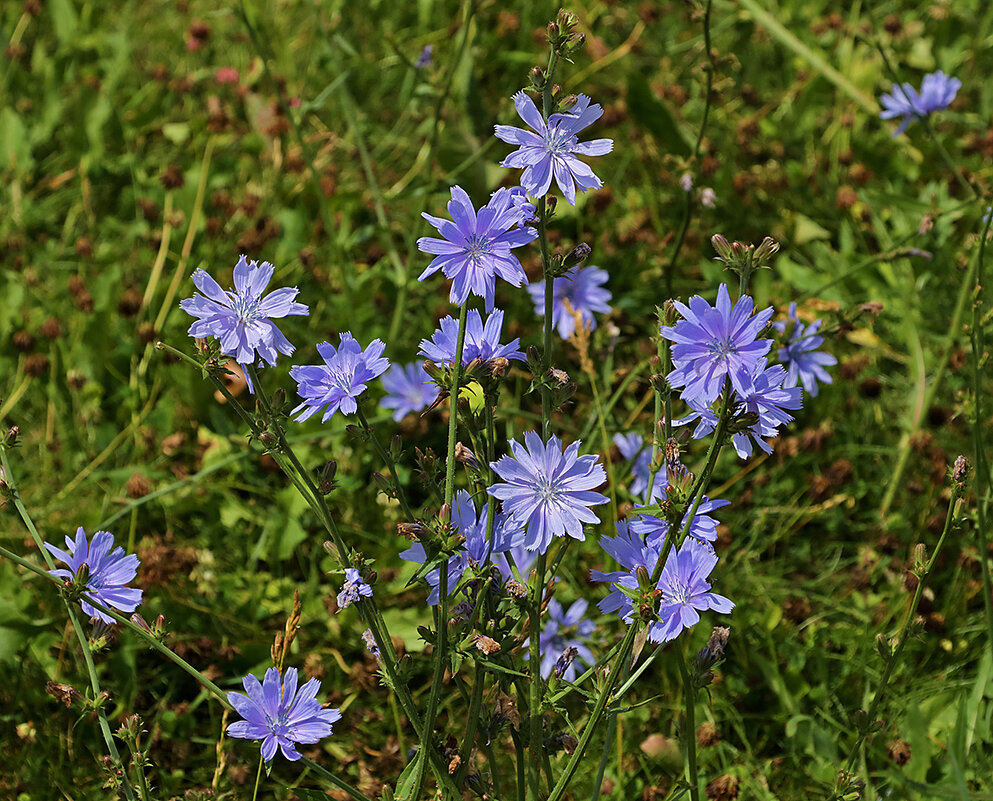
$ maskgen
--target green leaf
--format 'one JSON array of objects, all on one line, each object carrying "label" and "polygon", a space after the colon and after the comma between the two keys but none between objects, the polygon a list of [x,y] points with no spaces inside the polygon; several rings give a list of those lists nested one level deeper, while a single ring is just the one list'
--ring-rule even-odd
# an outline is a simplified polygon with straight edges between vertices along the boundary
[{"label": "green leaf", "polygon": [[687,158],[692,153],[689,141],[666,105],[654,95],[647,81],[639,75],[630,75],[628,81],[627,103],[631,116],[656,139],[658,143],[670,152]]},{"label": "green leaf", "polygon": [[78,25],[78,16],[71,0],[51,0],[47,3],[56,37],[64,44],[74,39]]}]

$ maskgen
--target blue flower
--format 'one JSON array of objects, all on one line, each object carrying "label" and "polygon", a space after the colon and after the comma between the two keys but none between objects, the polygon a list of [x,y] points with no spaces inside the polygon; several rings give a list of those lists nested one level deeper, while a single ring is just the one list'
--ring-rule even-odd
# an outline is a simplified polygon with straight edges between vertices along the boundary
[{"label": "blue flower", "polygon": [[[465,337],[461,361],[465,365],[477,358],[484,362],[494,358],[503,358],[525,361],[525,355],[517,349],[521,343],[518,337],[506,344],[500,343],[504,314],[503,310],[495,309],[488,317],[484,325],[479,311],[474,309],[468,312]],[[452,364],[456,358],[456,352],[458,329],[458,321],[449,315],[441,320],[431,339],[421,339],[419,353],[440,366]]]},{"label": "blue flower", "polygon": [[770,339],[756,339],[774,313],[771,306],[752,317],[753,299],[745,294],[732,306],[726,285],[721,284],[715,308],[699,295],[691,296],[688,307],[676,300],[675,306],[684,319],[672,327],[662,326],[660,335],[673,342],[672,357],[675,368],[666,378],[673,387],[683,387],[681,399],[706,404],[713,402],[723,390],[726,376],[738,393],[744,392],[749,377],[756,372],[772,344]]},{"label": "blue flower", "polygon": [[[634,433],[628,434],[614,434],[613,442],[625,460],[632,463],[631,468],[634,480],[629,489],[631,494],[640,498],[648,488],[648,484],[651,474],[652,448],[651,444],[646,444],[641,435]],[[663,480],[656,476],[656,487],[653,487],[653,492]]]},{"label": "blue flower", "polygon": [[495,279],[499,276],[514,286],[520,286],[527,280],[523,268],[511,251],[536,239],[537,231],[532,228],[517,228],[524,212],[520,202],[514,198],[510,189],[502,188],[493,194],[489,203],[476,212],[466,192],[458,186],[453,186],[448,210],[453,222],[422,213],[423,217],[437,229],[443,238],[423,237],[418,239],[418,250],[436,256],[418,278],[421,282],[439,270],[453,281],[450,294],[451,303],[461,306],[471,293],[484,299],[487,312],[493,310]]},{"label": "blue flower", "polygon": [[432,65],[433,44],[428,44],[423,47],[415,64],[416,68],[420,69]]},{"label": "blue flower", "polygon": [[[449,595],[454,592],[464,572],[470,567],[492,562],[506,579],[512,575],[505,553],[520,543],[523,533],[518,525],[500,514],[495,517],[492,542],[487,537],[488,504],[477,514],[472,498],[466,490],[459,490],[453,499],[452,522],[454,529],[466,539],[458,552],[449,558],[447,565]],[[440,598],[441,567],[437,567],[426,574],[425,579],[432,589],[428,597],[429,606],[438,605]],[[402,559],[423,565],[428,557],[421,542],[415,542],[411,547],[399,554]]]},{"label": "blue flower", "polygon": [[605,483],[606,475],[597,455],[579,455],[580,441],[574,442],[563,450],[560,442],[553,434],[545,444],[536,432],[529,432],[525,434],[525,447],[514,440],[510,441],[513,457],[504,456],[490,465],[505,483],[497,483],[488,489],[489,494],[503,501],[504,511],[526,528],[525,546],[529,550],[546,551],[553,537],[566,535],[583,541],[582,523],[600,523],[599,519],[589,508],[609,501],[606,496],[593,490]]},{"label": "blue flower", "polygon": [[[657,643],[670,641],[701,620],[698,612],[709,610],[727,614],[734,608],[734,604],[724,596],[711,592],[711,584],[707,579],[719,560],[711,547],[691,538],[679,548],[670,550],[656,587],[660,592],[658,620],[650,624],[648,638]],[[634,591],[638,589],[637,568],[644,567],[650,575],[654,572],[661,554],[661,547],[643,546],[640,539],[618,526],[618,538],[601,538],[601,546],[627,570],[607,572],[591,570],[591,580],[610,583]],[[619,589],[615,589],[597,605],[605,613],[616,612],[628,625],[634,621],[634,609],[632,599]]]},{"label": "blue flower", "polygon": [[824,342],[824,338],[816,334],[823,322],[819,318],[805,328],[796,315],[796,303],[791,303],[789,309],[789,320],[774,322],[773,326],[781,334],[786,334],[788,326],[792,323],[785,345],[779,349],[777,356],[779,362],[787,365],[787,374],[782,386],[786,388],[795,387],[801,383],[806,391],[815,398],[818,394],[818,381],[829,384],[833,380],[823,367],[837,364],[837,359],[832,354],[815,352]]},{"label": "blue flower", "polygon": [[[200,292],[180,302],[180,308],[198,319],[190,327],[188,332],[192,337],[203,338],[213,336],[219,340],[221,352],[233,357],[243,368],[254,363],[257,355],[270,365],[275,365],[278,353],[292,355],[294,347],[271,320],[291,315],[308,315],[308,306],[295,302],[299,289],[286,287],[278,289],[262,297],[274,273],[274,266],[266,261],[260,265],[254,260],[249,262],[243,254],[233,270],[235,290],[223,290],[211,276],[200,268],[193,273],[192,280]],[[255,392],[246,369],[246,377],[250,391]]]},{"label": "blue flower", "polygon": [[[765,367],[765,360],[762,360],[761,368],[755,375],[745,378],[743,390],[735,393],[733,410],[735,415],[752,414],[756,416],[755,422],[746,429],[732,435],[732,443],[739,457],[743,459],[751,458],[753,450],[752,443],[758,444],[765,453],[772,453],[773,448],[762,438],[779,436],[779,427],[792,421],[793,417],[784,410],[799,410],[802,405],[802,390],[798,387],[789,388],[784,386],[786,372],[782,366]],[[695,419],[700,421],[693,434],[693,438],[701,438],[710,434],[718,425],[718,417],[712,407],[690,402],[693,413],[678,421],[674,421],[674,425],[683,425]]]},{"label": "blue flower", "polygon": [[601,117],[604,109],[598,104],[590,105],[590,97],[580,94],[575,104],[565,112],[550,115],[547,125],[534,102],[522,90],[513,96],[518,114],[534,132],[507,125],[495,125],[495,134],[500,140],[520,147],[502,162],[501,166],[513,169],[524,168],[520,183],[532,198],[541,198],[548,192],[553,177],[568,203],[575,206],[576,186],[581,191],[600,188],[603,184],[588,165],[578,159],[576,155],[595,156],[605,155],[612,150],[613,142],[609,139],[598,139],[583,143],[578,142],[578,133]]},{"label": "blue flower", "polygon": [[[549,600],[547,610],[548,620],[539,639],[541,658],[540,671],[543,678],[548,678],[565,651],[570,648],[576,648],[578,658],[588,665],[595,664],[595,657],[586,643],[596,628],[593,622],[584,618],[588,605],[585,599],[577,599],[566,611],[558,600],[554,598]],[[576,663],[570,659],[561,676],[567,681],[573,681],[578,673]],[[530,659],[530,653],[526,650],[530,641],[528,637],[523,646],[526,661]]]},{"label": "blue flower", "polygon": [[345,573],[345,581],[340,592],[337,596],[337,602],[339,611],[359,601],[360,597],[372,597],[373,593],[372,588],[362,580],[358,570],[354,568],[346,568]]},{"label": "blue flower", "polygon": [[[553,279],[553,323],[562,339],[568,340],[575,331],[576,325],[574,313],[580,313],[584,324],[591,330],[597,328],[593,312],[609,313],[611,309],[608,303],[612,296],[609,290],[602,288],[609,276],[606,271],[594,266],[574,268],[564,275]],[[536,314],[540,317],[544,317],[544,281],[538,281],[529,285],[528,290],[534,303]]]},{"label": "blue flower", "polygon": [[228,692],[228,700],[244,719],[229,724],[226,731],[230,737],[261,740],[261,755],[267,763],[275,757],[277,746],[287,760],[296,761],[302,757],[295,749],[295,743],[312,744],[332,734],[332,724],[342,718],[339,709],[323,709],[316,697],[321,685],[319,680],[311,679],[297,690],[298,677],[296,668],[288,668],[283,682],[277,668],[268,668],[262,683],[253,675],[244,676],[243,685],[247,695],[237,692]]},{"label": "blue flower", "polygon": [[[688,535],[702,542],[713,542],[717,540],[717,529],[719,522],[708,514],[731,503],[726,500],[711,500],[704,494],[688,531]],[[632,512],[632,517],[629,525],[631,532],[640,536],[647,545],[661,549],[670,526],[667,521],[656,516],[639,513],[637,505]],[[680,527],[680,533],[686,522],[690,511],[688,508]],[[658,483],[662,484],[661,475],[656,478]],[[661,495],[652,498],[657,501]]]},{"label": "blue flower", "polygon": [[523,187],[517,186],[510,189],[511,197],[511,203],[518,208],[521,214],[521,222],[519,225],[526,226],[528,223],[536,221],[537,210],[535,205],[529,198],[526,190]]},{"label": "blue flower", "polygon": [[385,408],[394,410],[393,419],[398,422],[410,413],[420,412],[431,404],[437,395],[437,389],[419,362],[413,362],[406,365],[394,364],[383,376],[381,380],[384,388],[388,394],[381,400],[380,405]]},{"label": "blue flower", "polygon": [[947,108],[955,98],[962,84],[960,80],[950,77],[940,70],[924,76],[919,95],[910,83],[904,83],[893,86],[891,93],[882,95],[880,99],[884,109],[879,116],[885,120],[900,117],[904,118],[893,135],[896,136],[902,133],[914,119],[922,118],[934,112]]},{"label": "blue flower", "polygon": [[[65,536],[66,552],[45,541],[44,546],[54,557],[68,565],[69,569],[58,569],[49,571],[51,575],[74,581],[85,563],[87,570],[85,592],[95,600],[105,606],[127,613],[133,612],[141,602],[143,590],[123,586],[135,578],[140,561],[136,555],[125,555],[122,547],[114,548],[114,535],[104,531],[97,531],[89,542],[83,528],[78,526],[75,539]],[[83,612],[108,624],[116,623],[113,618],[97,609],[83,599],[81,605]]]},{"label": "blue flower", "polygon": [[326,422],[340,409],[345,414],[354,414],[357,409],[356,399],[367,387],[366,383],[380,376],[389,366],[388,360],[382,357],[385,347],[384,343],[377,339],[372,341],[365,352],[349,331],[340,336],[340,345],[337,350],[328,342],[320,343],[316,348],[325,361],[324,365],[296,366],[290,369],[290,375],[297,383],[297,391],[303,402],[293,409],[292,414],[301,413],[296,419],[302,422],[324,408],[322,422]]}]

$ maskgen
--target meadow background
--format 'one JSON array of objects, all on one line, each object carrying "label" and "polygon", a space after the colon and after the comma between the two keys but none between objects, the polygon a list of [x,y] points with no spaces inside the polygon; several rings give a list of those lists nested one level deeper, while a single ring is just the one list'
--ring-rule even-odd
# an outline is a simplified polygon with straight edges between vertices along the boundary
[{"label": "meadow background", "polygon": [[[158,338],[190,352],[180,299],[193,293],[190,272],[202,266],[226,284],[239,253],[277,265],[276,284],[298,286],[312,313],[280,324],[299,351],[265,376],[292,393],[288,365],[315,362],[314,343],[350,329],[363,343],[380,336],[392,362],[409,362],[450,306],[436,282],[416,283],[427,261],[414,242],[431,231],[419,212],[440,213],[452,183],[480,199],[513,176],[497,165],[510,149],[491,135],[496,122],[516,124],[511,97],[545,56],[545,25],[559,5],[541,2],[257,2],[29,0],[0,7],[0,425],[20,427],[20,448],[10,454],[22,497],[46,539],[105,528],[140,557],[145,619],[164,614],[172,647],[226,689],[263,667],[299,589],[304,617],[291,657],[345,716],[314,753],[370,795],[401,771],[412,739],[377,677],[354,608],[336,615],[322,528],[271,460],[246,445],[245,428],[196,371],[153,348]],[[751,288],[759,308],[797,300],[805,314],[825,318],[834,376],[765,457],[746,462],[724,453],[710,495],[731,500],[720,531],[721,591],[736,601],[728,656],[706,707],[721,740],[699,751],[703,773],[736,775],[743,800],[825,797],[855,736],[852,718],[880,679],[875,634],[895,632],[912,595],[911,548],[938,539],[950,496],[946,476],[956,456],[974,454],[975,385],[988,400],[993,378],[969,348],[982,217],[993,176],[993,4],[962,2],[831,3],[820,0],[713,0],[710,59],[703,43],[702,7],[691,2],[588,2],[572,3],[588,42],[558,76],[566,91],[587,93],[606,108],[594,134],[615,139],[614,153],[596,160],[605,188],[559,208],[550,238],[564,249],[587,241],[614,297],[589,344],[609,433],[651,433],[654,308],[669,296],[712,295],[722,276],[709,237],[757,242],[769,234],[783,245],[773,270],[758,273]],[[989,499],[989,485],[971,491],[922,600],[923,629],[906,650],[863,764],[868,798],[993,798],[993,670],[981,579],[981,542],[971,510]],[[105,799],[97,724],[45,694],[47,680],[86,685],[62,603],[51,585],[0,559],[0,798]],[[222,710],[192,680],[125,632],[97,657],[112,720],[133,711],[144,718],[156,799],[211,786],[220,797],[249,798],[258,754],[245,741],[219,740]],[[384,465],[336,419],[292,426],[289,438],[311,464],[337,459],[339,487],[331,497],[345,537],[377,562],[379,598],[392,631],[415,656],[425,649],[416,628],[431,618],[394,530],[401,513],[371,478]],[[682,765],[675,736],[679,675],[660,660],[644,675],[635,708],[617,729],[602,799],[663,799]],[[895,80],[879,50],[904,81],[941,68],[964,84],[952,106],[897,138],[879,116],[878,96]],[[573,347],[558,342],[556,358],[580,386],[555,428],[625,467],[594,425],[591,387]],[[400,475],[419,504],[428,502],[414,475],[413,447],[445,453],[444,413],[393,423],[384,410],[375,421],[385,436],[399,430],[406,449]],[[590,535],[563,563],[564,598],[604,596],[586,577],[608,559]],[[509,334],[538,344],[541,327],[527,292],[501,287]],[[509,431],[531,428],[540,408],[522,369],[510,381],[520,402],[500,408]],[[290,799],[293,785],[316,786],[299,766],[277,761],[267,793]],[[0,533],[4,547],[35,558],[34,547],[8,502]],[[418,697],[430,683],[430,662],[415,657],[411,685]],[[697,156],[707,70],[712,70],[712,102]],[[458,728],[456,693],[443,702],[440,725]],[[616,638],[620,623],[603,616],[598,637]],[[940,147],[980,194],[975,198],[943,158]],[[533,280],[541,273],[535,247],[523,262]],[[710,209],[694,194],[706,185],[717,197]],[[696,185],[690,196],[679,185],[687,171]],[[691,632],[703,643],[714,619]],[[989,400],[979,426],[989,434]]]}]

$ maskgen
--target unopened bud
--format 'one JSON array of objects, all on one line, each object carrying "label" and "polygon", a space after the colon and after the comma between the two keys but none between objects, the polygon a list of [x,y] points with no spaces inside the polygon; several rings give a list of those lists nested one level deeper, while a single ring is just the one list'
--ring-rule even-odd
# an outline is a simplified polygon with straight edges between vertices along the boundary
[{"label": "unopened bud", "polygon": [[270,431],[263,431],[259,436],[259,440],[263,447],[269,450],[275,449],[279,445],[278,437]]},{"label": "unopened bud", "polygon": [[479,470],[480,465],[474,453],[460,442],[457,442],[455,446],[455,457],[456,461],[469,467],[473,470]]},{"label": "unopened bud", "polygon": [[4,437],[3,443],[5,447],[16,447],[19,434],[19,428],[15,425],[8,430]]},{"label": "unopened bud", "polygon": [[578,650],[575,646],[570,646],[565,649],[556,662],[553,670],[554,674],[557,678],[561,678],[565,672],[569,669],[575,659],[578,655]]},{"label": "unopened bud", "polygon": [[564,259],[563,265],[567,270],[578,266],[584,262],[590,255],[592,251],[590,246],[585,243],[578,243]]},{"label": "unopened bud", "polygon": [[402,456],[403,451],[402,448],[403,441],[399,434],[395,434],[391,440],[390,447],[390,456],[395,461],[399,461]]},{"label": "unopened bud", "polygon": [[711,240],[712,244],[720,259],[724,260],[728,260],[732,258],[732,249],[730,244],[724,236],[720,234],[715,234]]},{"label": "unopened bud", "polygon": [[337,486],[335,479],[337,468],[337,464],[335,460],[329,460],[321,469],[318,478],[317,487],[319,492],[323,495],[327,495],[333,491]]},{"label": "unopened bud", "polygon": [[916,576],[921,577],[926,571],[927,560],[926,547],[923,543],[919,543],[913,548],[912,562],[913,566],[912,571]]},{"label": "unopened bud", "polygon": [[271,409],[274,414],[280,414],[285,407],[287,398],[285,389],[280,387],[273,394],[271,404]]}]

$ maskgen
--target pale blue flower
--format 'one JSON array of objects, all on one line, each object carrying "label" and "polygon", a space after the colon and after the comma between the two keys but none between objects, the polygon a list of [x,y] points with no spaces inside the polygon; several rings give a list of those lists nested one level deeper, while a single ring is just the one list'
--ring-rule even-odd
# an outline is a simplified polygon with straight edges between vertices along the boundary
[{"label": "pale blue flower", "polygon": [[545,444],[536,432],[525,433],[525,446],[510,440],[513,456],[504,456],[490,464],[503,481],[490,487],[488,493],[502,501],[504,511],[526,528],[525,546],[529,550],[546,551],[554,536],[568,536],[584,540],[583,523],[600,523],[590,507],[608,502],[607,496],[593,490],[606,482],[606,475],[597,455],[579,455],[580,442],[574,442],[565,449],[553,434]]},{"label": "pale blue flower", "polygon": [[[592,265],[580,268],[572,268],[565,276],[553,278],[553,299],[552,313],[553,323],[561,339],[568,340],[573,334],[576,327],[575,313],[580,313],[583,324],[591,330],[597,328],[594,312],[608,313],[612,310],[608,303],[612,296],[609,290],[603,287],[609,277],[606,271]],[[528,289],[535,307],[536,314],[540,317],[544,317],[545,289],[544,281],[540,280],[529,285]]]},{"label": "pale blue flower", "polygon": [[304,421],[320,410],[324,410],[322,422],[327,422],[339,409],[345,414],[354,414],[358,408],[356,400],[367,387],[367,383],[381,375],[389,366],[389,361],[382,357],[385,347],[383,342],[376,339],[364,350],[348,331],[341,333],[339,349],[327,342],[318,345],[317,350],[324,360],[323,365],[294,366],[290,371],[290,375],[297,383],[297,392],[303,400],[291,413],[301,412],[297,421]]},{"label": "pale blue flower", "polygon": [[[57,559],[65,563],[69,569],[57,569],[49,571],[51,575],[72,581],[76,579],[84,565],[87,569],[85,592],[102,605],[127,613],[133,612],[142,601],[143,590],[124,586],[135,578],[140,561],[136,555],[125,555],[123,547],[114,548],[114,536],[106,531],[97,531],[89,542],[83,528],[78,526],[75,539],[65,536],[66,551],[62,550],[47,542],[43,543],[44,547]],[[107,624],[116,623],[114,619],[82,599],[80,603],[84,613]]]},{"label": "pale blue flower", "polygon": [[533,101],[523,90],[513,96],[518,114],[534,132],[507,125],[495,125],[495,135],[503,141],[518,146],[500,165],[512,169],[522,168],[521,184],[532,198],[541,198],[548,192],[553,177],[568,203],[575,206],[576,188],[582,191],[601,188],[602,182],[577,155],[598,156],[608,154],[614,146],[611,139],[598,139],[583,143],[578,142],[578,133],[601,117],[604,109],[598,104],[590,105],[591,101],[587,95],[580,94],[575,104],[565,112],[550,115],[547,124]]},{"label": "pale blue flower", "polygon": [[243,685],[247,695],[237,692],[228,692],[228,700],[244,720],[236,721],[228,725],[227,732],[230,737],[261,740],[261,755],[266,762],[271,762],[278,748],[289,761],[297,761],[302,757],[296,750],[296,743],[312,744],[332,734],[332,724],[342,717],[339,709],[323,709],[316,697],[321,685],[319,680],[312,678],[297,690],[298,677],[296,668],[287,669],[284,683],[277,668],[268,668],[262,683],[253,675],[244,676]]}]

